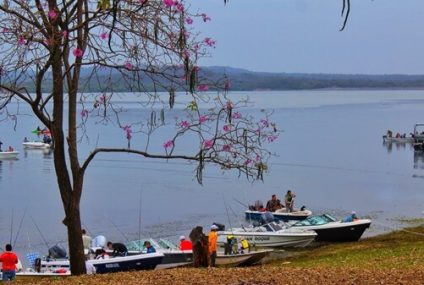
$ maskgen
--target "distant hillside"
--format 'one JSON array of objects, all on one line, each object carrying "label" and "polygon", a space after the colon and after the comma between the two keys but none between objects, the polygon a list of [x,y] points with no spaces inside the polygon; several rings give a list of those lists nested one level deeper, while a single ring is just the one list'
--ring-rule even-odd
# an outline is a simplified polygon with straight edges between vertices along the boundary
[{"label": "distant hillside", "polygon": [[[231,90],[238,91],[267,90],[297,90],[343,88],[347,89],[351,88],[400,89],[419,89],[424,88],[424,75],[368,75],[356,74],[352,75],[338,74],[314,74],[255,72],[243,69],[230,67],[211,66],[201,68],[199,74],[199,78],[206,78],[212,82],[222,80],[226,75],[231,81]],[[98,87],[102,86],[102,82],[107,82],[111,76],[113,91],[120,92],[131,91],[123,82],[122,77],[118,72],[114,72],[110,75],[110,71],[104,70],[98,72],[98,78],[93,78],[89,77],[90,69],[83,69],[81,73],[82,78],[81,84],[86,92],[98,92],[105,91]],[[154,87],[150,78],[146,76],[142,76],[139,82],[149,91],[153,91]],[[43,92],[49,92],[49,80],[45,81]],[[34,91],[34,88],[29,81],[26,85],[29,90]],[[157,91],[164,91],[163,88],[156,86]],[[163,86],[168,86],[167,82],[162,79]]]}]

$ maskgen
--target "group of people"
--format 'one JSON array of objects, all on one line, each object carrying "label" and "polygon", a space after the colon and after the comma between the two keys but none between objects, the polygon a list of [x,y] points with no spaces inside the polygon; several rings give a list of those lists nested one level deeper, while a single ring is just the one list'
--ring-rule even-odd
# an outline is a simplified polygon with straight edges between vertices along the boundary
[{"label": "group of people", "polygon": [[285,196],[285,205],[283,206],[280,201],[274,193],[271,198],[267,203],[265,210],[270,212],[274,212],[280,209],[281,209],[285,208],[287,212],[293,212],[294,206],[294,198],[297,196],[290,190],[288,190]]},{"label": "group of people", "polygon": [[[12,146],[9,146],[7,150],[7,152],[13,152],[14,150]],[[0,152],[3,152],[2,147],[3,144],[0,140]]]},{"label": "group of people", "polygon": [[210,227],[210,231],[207,236],[203,232],[203,227],[199,226],[195,227],[191,232],[189,236],[192,244],[193,256],[193,263],[194,267],[216,267],[217,248],[218,234],[217,232],[219,228],[215,223]]}]

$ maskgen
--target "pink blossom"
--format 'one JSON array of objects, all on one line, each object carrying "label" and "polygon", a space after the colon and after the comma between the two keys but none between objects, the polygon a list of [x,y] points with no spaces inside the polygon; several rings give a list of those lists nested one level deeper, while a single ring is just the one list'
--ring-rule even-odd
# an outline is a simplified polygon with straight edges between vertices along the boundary
[{"label": "pink blossom", "polygon": [[214,142],[212,139],[210,140],[205,140],[203,143],[204,148],[207,149],[211,148],[213,146]]},{"label": "pink blossom", "polygon": [[73,55],[78,58],[78,57],[82,57],[83,55],[83,50],[79,48],[75,48],[73,51]]},{"label": "pink blossom", "polygon": [[209,90],[209,86],[204,84],[200,84],[202,85],[199,85],[197,89],[199,90],[197,91],[204,92]]},{"label": "pink blossom", "polygon": [[183,121],[180,123],[180,127],[184,129],[186,129],[190,127],[190,125],[188,121]]},{"label": "pink blossom", "polygon": [[58,13],[54,10],[49,10],[48,14],[48,18],[51,20],[55,20],[58,16]]},{"label": "pink blossom", "polygon": [[201,15],[203,19],[204,22],[211,21],[211,19],[207,14],[203,13]]},{"label": "pink blossom", "polygon": [[232,117],[234,118],[232,119],[240,119],[242,117],[240,113],[239,112],[235,112]]},{"label": "pink blossom", "polygon": [[99,99],[101,103],[104,103],[106,100],[106,94],[105,96],[104,94],[100,96]]},{"label": "pink blossom", "polygon": [[231,150],[230,145],[226,144],[224,146],[223,144],[222,150],[226,152],[230,152],[230,148]]},{"label": "pink blossom", "polygon": [[186,17],[186,19],[185,20],[188,25],[194,24],[193,23],[193,19],[190,17]]},{"label": "pink blossom", "polygon": [[131,128],[132,127],[127,125],[123,127],[123,131],[124,130],[126,134],[126,138],[129,140],[131,140],[132,136],[132,132],[133,132]]},{"label": "pink blossom", "polygon": [[274,135],[271,135],[267,137],[268,142],[270,143],[276,140],[278,137]]},{"label": "pink blossom", "polygon": [[260,155],[256,155],[256,156],[255,160],[258,161],[262,160],[261,159],[261,156]]},{"label": "pink blossom", "polygon": [[189,58],[190,56],[190,52],[189,51],[185,49],[182,53],[183,58]]},{"label": "pink blossom", "polygon": [[193,71],[197,71],[196,72],[200,70],[200,67],[196,65],[194,66],[193,67]]},{"label": "pink blossom", "polygon": [[133,66],[131,62],[127,61],[126,61],[124,66],[125,66],[126,69],[131,70],[133,69]]},{"label": "pink blossom", "polygon": [[106,40],[108,37],[108,33],[107,32],[103,32],[100,34],[100,38],[103,40]]},{"label": "pink blossom", "polygon": [[173,140],[168,140],[167,142],[163,144],[163,147],[166,149],[170,148],[174,146],[174,144]]},{"label": "pink blossom", "polygon": [[87,117],[89,113],[90,112],[86,109],[83,109],[80,114],[82,118]]},{"label": "pink blossom", "polygon": [[247,159],[244,163],[245,165],[249,165],[252,164],[252,160],[251,159]]},{"label": "pink blossom", "polygon": [[216,41],[212,40],[212,39],[208,37],[204,39],[204,43],[208,46],[213,47],[215,47]]},{"label": "pink blossom", "polygon": [[142,6],[147,0],[139,0],[139,2]]},{"label": "pink blossom", "polygon": [[18,41],[18,45],[25,45],[26,44],[26,40],[21,36],[22,37],[19,37]]},{"label": "pink blossom", "polygon": [[63,38],[67,39],[69,35],[69,32],[65,30],[61,32],[61,33],[63,37]]},{"label": "pink blossom", "polygon": [[163,4],[167,7],[171,7],[176,5],[178,3],[174,0],[163,0]]},{"label": "pink blossom", "polygon": [[228,100],[226,103],[226,108],[228,109],[232,109],[234,107],[234,103],[233,105],[232,101]]},{"label": "pink blossom", "polygon": [[5,33],[9,32],[9,29],[5,27],[4,29],[3,27],[3,33]]},{"label": "pink blossom", "polygon": [[205,115],[203,115],[199,117],[199,123],[203,123],[207,121],[208,117]]},{"label": "pink blossom", "polygon": [[260,124],[261,124],[263,128],[269,127],[269,123],[268,120],[264,119],[262,119],[260,120]]},{"label": "pink blossom", "polygon": [[182,3],[178,3],[177,1],[176,8],[178,12],[183,12],[184,10],[184,5]]},{"label": "pink blossom", "polygon": [[225,125],[224,124],[223,129],[225,132],[229,132],[231,129],[231,125]]}]

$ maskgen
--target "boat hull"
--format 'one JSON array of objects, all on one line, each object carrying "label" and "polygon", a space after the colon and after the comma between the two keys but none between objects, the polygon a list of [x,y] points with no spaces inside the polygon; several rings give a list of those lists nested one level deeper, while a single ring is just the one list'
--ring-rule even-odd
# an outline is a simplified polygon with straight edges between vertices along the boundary
[{"label": "boat hull", "polygon": [[[312,215],[312,212],[308,210],[303,210],[305,211],[285,212],[273,212],[271,213],[276,220],[287,222],[290,221],[298,221],[303,220]],[[248,210],[246,211],[245,212],[245,216],[246,220],[253,220],[260,221],[262,216],[265,212],[254,211]]]},{"label": "boat hull", "polygon": [[230,235],[239,238],[247,240],[250,245],[254,247],[277,248],[281,248],[302,247],[306,246],[312,242],[316,238],[316,233],[312,231],[295,233],[279,233],[257,232],[219,232],[218,237],[218,245],[223,247],[226,241],[226,237]]},{"label": "boat hull", "polygon": [[6,151],[4,152],[0,152],[0,159],[16,159],[18,154],[20,153],[17,151]]},{"label": "boat hull", "polygon": [[48,149],[52,146],[51,145],[46,143],[40,142],[23,142],[23,147],[27,149]]},{"label": "boat hull", "polygon": [[401,138],[391,137],[383,136],[383,141],[386,143],[414,143],[415,141],[416,140],[412,137],[403,137],[405,138],[399,137]]}]

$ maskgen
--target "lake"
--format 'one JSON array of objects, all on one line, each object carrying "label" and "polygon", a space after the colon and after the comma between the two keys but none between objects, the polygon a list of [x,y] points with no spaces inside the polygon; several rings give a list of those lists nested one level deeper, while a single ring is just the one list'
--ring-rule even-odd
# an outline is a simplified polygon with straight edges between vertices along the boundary
[{"label": "lake", "polygon": [[[141,236],[168,237],[175,241],[180,234],[188,235],[193,226],[201,225],[208,229],[212,221],[238,226],[243,219],[244,205],[259,199],[265,203],[275,192],[281,199],[289,188],[297,194],[295,205],[305,205],[316,213],[328,212],[341,217],[355,209],[360,216],[370,217],[374,220],[367,236],[403,226],[402,220],[424,217],[424,158],[415,154],[410,145],[383,145],[382,136],[389,129],[405,133],[412,132],[415,123],[423,121],[424,91],[402,90],[369,91],[365,90],[320,90],[322,91],[238,92],[229,93],[232,100],[248,96],[253,103],[247,108],[250,114],[261,116],[260,109],[273,109],[272,119],[284,132],[269,148],[278,155],[272,158],[264,182],[249,182],[235,172],[224,172],[212,166],[206,166],[203,187],[194,178],[194,166],[182,161],[151,160],[128,154],[100,154],[87,170],[81,206],[83,225],[92,236],[102,234],[112,241],[123,241]],[[32,137],[31,131],[40,125],[22,103],[19,108],[21,114],[15,130],[12,122],[0,122],[0,139],[6,148],[11,145],[21,152],[17,161],[0,161],[0,245],[16,239],[16,250],[21,254],[34,249],[46,254],[46,242],[49,246],[66,241],[66,230],[61,222],[64,216],[55,177],[52,153],[36,150],[24,151],[20,145],[24,137]],[[80,143],[81,157],[86,156],[96,145],[125,147],[127,143],[122,130],[106,126],[101,122],[92,122],[87,125],[88,138],[84,137]],[[181,116],[181,110],[189,98],[178,93],[176,108],[165,113],[167,125],[150,142],[153,151],[164,153],[162,145],[171,135],[175,116]],[[141,109],[139,104],[131,100],[131,94],[124,94],[121,99],[126,112],[122,114],[123,121],[138,121],[149,115],[151,110]],[[136,133],[132,142],[134,146],[143,147],[146,135]],[[181,151],[189,152],[196,146],[188,140],[180,145]]]}]

